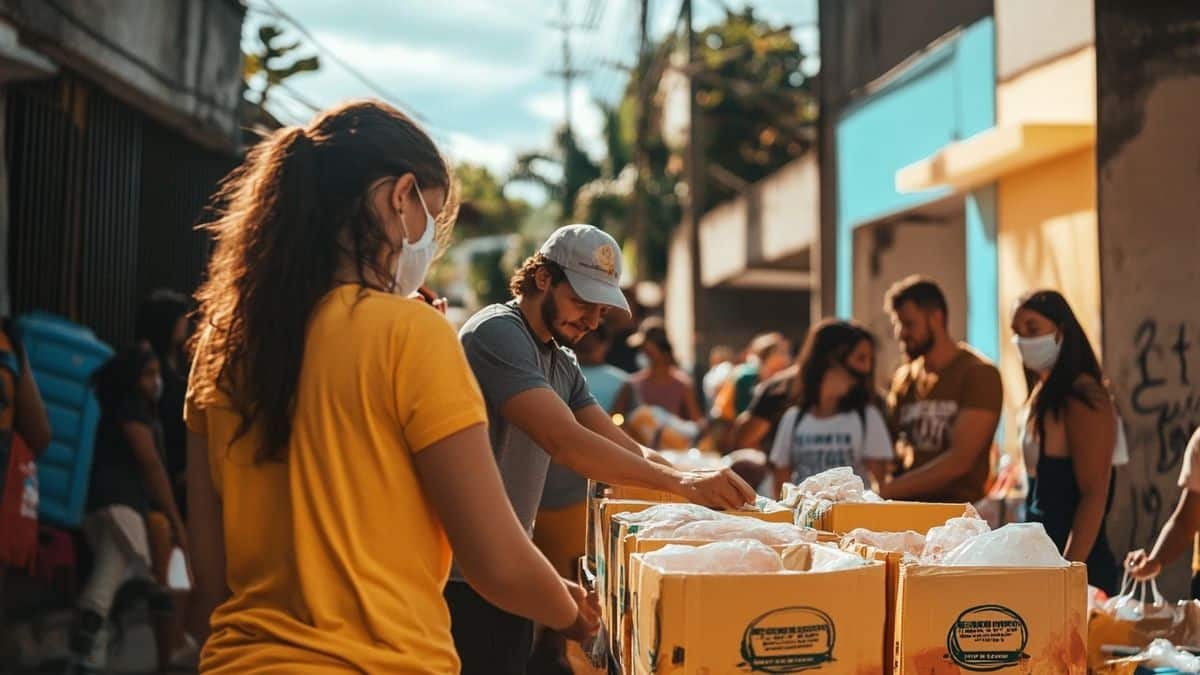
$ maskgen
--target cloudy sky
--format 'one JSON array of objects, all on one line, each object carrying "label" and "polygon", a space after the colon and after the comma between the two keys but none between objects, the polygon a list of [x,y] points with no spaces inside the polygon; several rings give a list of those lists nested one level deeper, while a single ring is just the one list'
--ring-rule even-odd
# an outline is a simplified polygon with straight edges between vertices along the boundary
[{"label": "cloudy sky", "polygon": [[[323,58],[320,72],[293,77],[287,84],[307,103],[323,107],[349,98],[376,95],[327,53],[332,52],[388,92],[389,98],[416,113],[455,160],[485,164],[503,176],[518,153],[547,147],[564,116],[563,82],[547,73],[562,66],[562,33],[549,24],[560,19],[561,0],[445,0],[441,2],[418,2],[414,0],[357,0],[353,4],[331,0],[274,0],[274,5],[308,29],[323,50],[271,15],[272,3],[267,0],[249,0],[243,44],[252,45],[259,26],[267,21],[279,23]],[[594,29],[573,31],[571,43],[575,66],[591,72],[578,80],[572,94],[573,125],[585,148],[600,149],[600,117],[591,100],[615,101],[627,80],[618,64],[630,64],[636,49],[638,0],[566,0],[567,12],[572,24],[591,20]],[[698,29],[722,17],[724,5],[736,9],[750,3],[763,18],[796,26],[794,33],[807,54],[817,52],[816,0],[694,0]],[[680,0],[650,0],[652,34],[661,35],[669,30],[679,13]],[[274,112],[289,123],[306,120],[311,111],[281,91]]]}]

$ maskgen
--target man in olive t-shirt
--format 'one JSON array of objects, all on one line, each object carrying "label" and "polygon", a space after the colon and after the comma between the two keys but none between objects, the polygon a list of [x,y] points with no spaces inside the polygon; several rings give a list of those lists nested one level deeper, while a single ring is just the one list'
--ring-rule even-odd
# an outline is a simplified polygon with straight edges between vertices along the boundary
[{"label": "man in olive t-shirt", "polygon": [[895,374],[888,397],[888,410],[896,441],[900,472],[879,491],[884,498],[943,502],[976,502],[984,497],[990,469],[989,453],[999,419],[1003,396],[1000,374],[991,362],[965,344],[955,342],[948,333],[947,318],[948,311],[944,296],[935,282],[921,277],[909,277],[892,286],[886,300],[897,338],[909,359]]}]

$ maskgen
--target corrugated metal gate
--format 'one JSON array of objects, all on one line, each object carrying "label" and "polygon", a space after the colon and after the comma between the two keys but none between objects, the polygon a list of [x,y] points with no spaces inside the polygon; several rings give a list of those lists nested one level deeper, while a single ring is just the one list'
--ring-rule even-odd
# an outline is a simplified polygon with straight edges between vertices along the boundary
[{"label": "corrugated metal gate", "polygon": [[199,280],[209,250],[204,237],[192,228],[219,178],[235,164],[233,159],[199,148],[95,87],[67,74],[52,81],[9,86],[7,137],[10,183],[10,281],[14,314],[42,308],[91,327],[102,340],[118,345],[132,339],[137,303],[150,289],[167,286],[190,294]]}]

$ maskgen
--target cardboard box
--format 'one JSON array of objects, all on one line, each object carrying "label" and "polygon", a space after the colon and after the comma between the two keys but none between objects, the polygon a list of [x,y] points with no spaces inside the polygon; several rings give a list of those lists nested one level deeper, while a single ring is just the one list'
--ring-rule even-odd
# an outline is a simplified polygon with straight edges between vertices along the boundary
[{"label": "cardboard box", "polygon": [[[614,653],[616,652],[621,605],[628,600],[626,590],[628,557],[629,553],[623,545],[626,538],[637,533],[640,525],[622,517],[636,512],[628,509],[620,513],[615,513],[607,524],[609,533],[609,541],[605,553],[608,569],[606,590],[610,609],[607,615],[610,637],[613,641]],[[724,513],[770,522],[792,523],[792,512],[786,509],[773,511],[729,511]],[[636,513],[646,509],[640,508]]]},{"label": "cardboard box", "polygon": [[1078,562],[1064,568],[951,567],[899,564],[895,611],[894,674],[901,675],[985,672],[1007,674],[1085,675],[1087,667],[1086,566]]},{"label": "cardboard box", "polygon": [[896,596],[898,587],[900,566],[903,558],[903,554],[895,551],[887,551],[856,543],[849,543],[841,548],[869,560],[884,563],[885,567],[885,606],[883,659],[885,668],[883,672],[888,673],[893,673],[895,656],[894,651],[896,612]]},{"label": "cardboard box", "polygon": [[[617,612],[613,622],[615,626],[612,635],[615,645],[611,653],[619,656],[618,662],[622,673],[627,675],[632,673],[633,661],[631,657],[633,622],[632,606],[624,602],[619,602]],[[669,545],[698,546],[714,543],[714,541],[678,539],[638,539],[634,534],[625,539],[624,546],[628,547],[631,555],[642,554],[659,550]],[[637,576],[633,574],[633,563],[631,558],[626,597],[631,597],[636,592]],[[783,557],[789,546],[769,546]]]},{"label": "cardboard box", "polygon": [[827,503],[806,508],[802,505],[796,510],[795,524],[833,533],[845,534],[859,527],[875,531],[890,532],[910,530],[925,533],[932,527],[943,525],[947,519],[963,516],[969,505],[919,502]]},{"label": "cardboard box", "polygon": [[591,517],[595,524],[593,528],[595,540],[593,544],[596,581],[596,588],[604,617],[609,615],[607,601],[611,574],[608,562],[609,558],[608,553],[611,536],[610,529],[615,515],[628,512],[639,512],[657,504],[644,501],[600,499],[594,503],[594,511]]},{"label": "cardboard box", "polygon": [[[738,575],[672,573],[644,563],[643,553],[633,556],[630,572],[637,575],[633,622],[632,672],[642,675],[711,675],[742,672],[787,673],[802,671],[826,674],[874,675],[882,672],[884,564],[875,562],[860,568],[830,572]],[[786,568],[802,572],[811,566],[811,545],[803,544],[788,548],[784,556]]]},{"label": "cardboard box", "polygon": [[659,503],[688,503],[686,499],[671,493],[653,489],[628,486],[608,486],[607,498],[616,499],[647,501]]}]

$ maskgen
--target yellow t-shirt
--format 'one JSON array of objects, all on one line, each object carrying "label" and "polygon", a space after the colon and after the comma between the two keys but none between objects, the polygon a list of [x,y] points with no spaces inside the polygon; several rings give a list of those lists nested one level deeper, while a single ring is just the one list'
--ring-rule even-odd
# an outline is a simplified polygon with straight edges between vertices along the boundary
[{"label": "yellow t-shirt", "polygon": [[[232,596],[212,614],[212,634],[202,654],[201,670],[210,673],[288,672],[457,673],[460,667],[450,632],[450,618],[442,594],[451,563],[451,551],[441,523],[424,493],[414,466],[414,455],[440,440],[487,419],[483,399],[454,332],[444,317],[422,302],[343,285],[320,300],[311,319],[297,388],[293,426],[286,462],[254,463],[255,433],[231,442],[240,418],[214,394],[189,387],[185,416],[189,429],[207,437],[211,472],[222,501],[227,581]],[[206,356],[202,342],[197,358]]]}]

